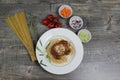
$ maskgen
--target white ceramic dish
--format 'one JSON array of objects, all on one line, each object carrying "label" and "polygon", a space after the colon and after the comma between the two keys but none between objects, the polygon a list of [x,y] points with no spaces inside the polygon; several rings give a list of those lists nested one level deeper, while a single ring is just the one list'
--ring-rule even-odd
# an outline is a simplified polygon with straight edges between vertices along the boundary
[{"label": "white ceramic dish", "polygon": [[[67,29],[61,28],[57,28],[49,30],[42,35],[39,39],[36,46],[36,56],[38,61],[42,68],[49,72],[53,74],[61,75],[69,73],[73,71],[78,67],[81,62],[83,58],[83,52],[84,54],[83,50],[83,46],[82,43],[77,35],[73,32]],[[46,49],[45,51],[46,46],[51,38],[55,37],[56,36],[62,36],[66,38],[72,42],[74,46],[75,50],[75,54],[74,57],[70,63],[64,66],[59,66],[59,67],[54,65],[50,63],[49,59],[45,56],[47,56]]]},{"label": "white ceramic dish", "polygon": [[[59,15],[63,18],[69,18],[73,13],[72,8],[68,5],[61,5],[59,9],[58,10]],[[67,17],[62,16],[60,12],[60,11],[64,9],[64,7],[66,7],[71,10],[71,14]]]},{"label": "white ceramic dish", "polygon": [[[85,29],[81,29],[80,31],[79,29],[78,36],[84,44],[85,43],[86,43],[90,41],[92,37],[91,32],[89,30]],[[85,37],[88,36],[88,39],[86,41],[84,38]],[[84,35],[80,36],[81,33],[85,34]],[[82,36],[84,37],[82,38],[81,39]]]},{"label": "white ceramic dish", "polygon": [[70,27],[76,30],[79,30],[83,25],[83,21],[81,17],[79,16],[72,16],[69,21],[69,23]]}]

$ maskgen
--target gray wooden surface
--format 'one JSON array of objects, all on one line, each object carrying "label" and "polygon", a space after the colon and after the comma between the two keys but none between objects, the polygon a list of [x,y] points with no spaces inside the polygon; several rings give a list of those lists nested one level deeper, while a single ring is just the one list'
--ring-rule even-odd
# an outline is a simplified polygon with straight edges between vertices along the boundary
[{"label": "gray wooden surface", "polygon": [[[0,80],[120,80],[120,0],[0,0]],[[23,10],[27,13],[31,13],[32,15],[37,16],[37,17],[34,22],[35,26],[34,30],[36,30],[37,31],[33,32],[31,27],[31,33],[33,37],[34,43],[35,44],[36,44],[37,38],[41,36],[44,32],[48,30],[49,29],[41,24],[41,20],[45,17],[50,13],[55,14],[58,16],[57,11],[58,7],[63,4],[67,4],[71,6],[72,7],[74,12],[73,15],[77,15],[82,17],[84,21],[84,22],[87,26],[87,29],[91,31],[92,35],[92,39],[89,43],[85,44],[83,44],[84,46],[84,57],[82,62],[76,70],[68,74],[60,76],[51,74],[42,69],[37,62],[31,62],[31,61],[26,50],[15,34],[11,29],[5,22],[5,18],[9,15],[13,13],[17,10]],[[62,24],[65,28],[71,29],[73,31],[68,25],[68,20],[60,18],[60,20]],[[37,37],[34,37],[35,33],[37,33]]]}]

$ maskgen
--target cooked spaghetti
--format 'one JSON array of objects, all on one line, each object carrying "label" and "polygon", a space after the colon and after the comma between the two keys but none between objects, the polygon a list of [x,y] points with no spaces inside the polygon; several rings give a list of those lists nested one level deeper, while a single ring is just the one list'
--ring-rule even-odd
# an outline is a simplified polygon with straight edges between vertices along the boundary
[{"label": "cooked spaghetti", "polygon": [[36,59],[34,52],[34,49],[32,39],[30,35],[30,34],[27,23],[26,19],[25,14],[24,12],[19,12],[11,16],[9,16],[6,20],[6,21],[8,24],[13,30],[19,38],[26,48],[27,49],[32,60],[33,61],[37,60]]},{"label": "cooked spaghetti", "polygon": [[59,37],[55,37],[57,38],[54,38],[50,40],[50,44],[47,46],[46,50],[51,60],[52,64],[59,66],[62,66],[70,62],[74,55],[74,49],[73,45],[70,41],[64,40],[66,39]]}]

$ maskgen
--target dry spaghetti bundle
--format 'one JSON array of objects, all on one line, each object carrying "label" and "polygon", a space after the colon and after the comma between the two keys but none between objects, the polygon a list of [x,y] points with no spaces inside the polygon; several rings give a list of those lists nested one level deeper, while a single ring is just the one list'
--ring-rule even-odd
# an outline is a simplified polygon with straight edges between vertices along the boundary
[{"label": "dry spaghetti bundle", "polygon": [[8,24],[13,30],[19,38],[26,48],[30,56],[32,61],[35,61],[36,59],[36,58],[33,45],[32,38],[31,38],[27,23],[25,13],[23,12],[17,12],[17,13],[13,15],[8,17],[6,20],[6,21]]}]

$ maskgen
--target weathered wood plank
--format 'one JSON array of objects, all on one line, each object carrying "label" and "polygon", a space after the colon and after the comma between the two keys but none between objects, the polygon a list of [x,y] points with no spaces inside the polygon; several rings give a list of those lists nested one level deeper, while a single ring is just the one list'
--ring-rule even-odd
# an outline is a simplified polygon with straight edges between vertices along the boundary
[{"label": "weathered wood plank", "polygon": [[58,3],[96,3],[94,4],[99,3],[107,3],[111,4],[116,3],[120,3],[120,1],[118,0],[113,0],[115,1],[111,0],[0,0],[0,3],[5,4],[3,3],[8,4],[8,3],[11,4],[17,4],[15,3],[20,4],[36,4],[45,2],[48,3],[55,3],[53,4]]},{"label": "weathered wood plank", "polygon": [[[57,1],[51,0],[21,0],[21,2],[16,2],[12,0],[1,0],[0,5],[0,80],[52,80],[89,80],[119,80],[120,78],[120,26],[120,0],[69,0],[65,0],[67,1],[61,0],[55,0]],[[28,13],[30,13],[35,16],[37,16],[35,23],[38,35],[41,36],[44,32],[48,30],[49,29],[41,24],[41,20],[46,17],[46,15],[51,13],[55,14],[59,17],[63,27],[67,28],[77,33],[77,31],[72,30],[68,25],[68,20],[63,19],[58,15],[57,10],[60,5],[64,4],[64,3],[68,4],[72,7],[74,12],[73,15],[77,15],[82,17],[88,29],[91,31],[92,35],[92,39],[89,43],[85,44],[83,44],[84,46],[84,57],[82,62],[80,66],[74,71],[69,74],[61,76],[54,75],[47,72],[41,68],[37,62],[33,63],[30,61],[28,53],[15,34],[8,25],[4,21],[6,17],[14,12],[19,9],[25,10],[26,11],[28,17]],[[32,34],[33,38],[35,38],[33,32]],[[16,3],[23,3],[21,4],[14,4]],[[36,40],[35,39],[34,44],[36,44]],[[33,31],[30,28],[31,32]],[[5,4],[8,3],[10,4]]]}]

